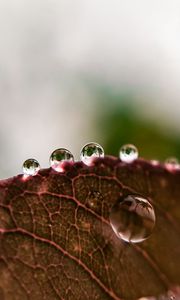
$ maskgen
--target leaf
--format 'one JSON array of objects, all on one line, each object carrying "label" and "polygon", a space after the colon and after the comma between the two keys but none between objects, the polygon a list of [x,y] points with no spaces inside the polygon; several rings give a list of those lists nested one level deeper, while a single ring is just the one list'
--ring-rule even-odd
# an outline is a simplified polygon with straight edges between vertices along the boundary
[{"label": "leaf", "polygon": [[[89,299],[118,300],[122,299],[133,300],[145,297],[155,297],[150,299],[180,299],[180,191],[179,187],[180,179],[180,170],[169,171],[162,165],[155,166],[149,162],[140,159],[130,164],[126,164],[113,157],[95,160],[93,167],[87,167],[81,163],[65,164],[65,173],[57,173],[51,169],[40,170],[39,175],[25,179],[22,175],[0,182],[0,300],[35,300],[43,299],[54,300],[58,299],[69,300],[85,300]],[[150,238],[139,244],[129,244],[117,238],[112,229],[109,222],[109,212],[120,196],[134,193],[142,195],[150,200],[154,207],[156,215],[156,223],[153,233]]]}]

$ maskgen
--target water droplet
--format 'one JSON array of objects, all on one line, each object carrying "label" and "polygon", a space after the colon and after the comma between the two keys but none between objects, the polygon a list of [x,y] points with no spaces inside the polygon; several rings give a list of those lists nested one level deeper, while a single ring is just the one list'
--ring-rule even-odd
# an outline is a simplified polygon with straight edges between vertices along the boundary
[{"label": "water droplet", "polygon": [[119,155],[119,156],[121,160],[122,161],[127,163],[131,163],[132,162],[138,158],[138,151],[136,147],[134,145],[130,144],[125,144],[127,145],[123,145],[120,150]]},{"label": "water droplet", "polygon": [[23,164],[23,171],[24,175],[33,176],[35,176],[38,172],[40,169],[40,165],[38,161],[34,159],[27,159]]},{"label": "water droplet", "polygon": [[87,165],[90,165],[92,161],[96,156],[96,158],[99,157],[104,157],[104,151],[103,149],[99,144],[95,143],[89,143],[87,144],[81,149],[80,156],[81,161]]},{"label": "water droplet", "polygon": [[71,152],[68,150],[64,148],[59,148],[59,149],[54,150],[50,157],[50,164],[53,169],[58,172],[63,172],[62,162],[63,164],[63,162],[72,161],[70,162],[74,161],[74,158]]},{"label": "water droplet", "polygon": [[123,240],[129,242],[137,243],[142,241],[148,238],[151,234],[155,224],[155,215],[153,207],[148,200],[140,196],[134,195],[128,195],[120,198],[116,204],[112,208],[110,215],[110,222],[113,229],[116,235]]},{"label": "water droplet", "polygon": [[165,162],[165,166],[170,172],[180,168],[179,162],[177,158],[175,157],[170,157],[166,159]]},{"label": "water droplet", "polygon": [[172,165],[177,166],[179,163],[178,159],[175,157],[170,157],[165,160],[165,164],[169,164]]}]

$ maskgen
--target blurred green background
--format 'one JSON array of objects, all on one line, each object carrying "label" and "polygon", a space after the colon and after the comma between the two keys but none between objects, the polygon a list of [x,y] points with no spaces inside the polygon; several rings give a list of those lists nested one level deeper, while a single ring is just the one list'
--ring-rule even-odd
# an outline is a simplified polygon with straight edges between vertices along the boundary
[{"label": "blurred green background", "polygon": [[180,27],[179,17],[180,7],[180,2],[167,0],[147,1],[139,0],[135,2],[118,0],[113,1],[107,0],[88,1],[80,0],[57,0],[51,1],[33,0],[24,2],[23,0],[0,0],[0,164],[0,177],[4,178],[20,173],[22,164],[25,159],[33,157],[39,161],[42,167],[49,167],[49,157],[52,151],[59,147],[68,148],[78,161],[80,148],[86,143],[92,141],[100,143],[105,148],[105,153],[118,156],[120,146],[125,143],[133,143],[138,147],[140,156],[149,159],[163,160],[170,156],[180,157],[180,41],[179,37]]},{"label": "blurred green background", "polygon": [[[150,120],[142,115],[138,110],[140,108],[133,101],[132,95],[117,93],[114,94],[113,90],[107,91],[106,89],[99,91],[99,99],[100,99],[98,109],[99,113],[96,120],[96,126],[99,136],[101,136],[103,140],[103,144],[107,153],[117,156],[121,145],[131,143],[135,145],[139,150],[140,156],[149,159],[155,159],[163,161],[168,157],[174,156],[178,158],[180,153],[180,138],[168,128],[166,123],[160,118],[156,120]],[[100,109],[104,107],[106,109]]]}]

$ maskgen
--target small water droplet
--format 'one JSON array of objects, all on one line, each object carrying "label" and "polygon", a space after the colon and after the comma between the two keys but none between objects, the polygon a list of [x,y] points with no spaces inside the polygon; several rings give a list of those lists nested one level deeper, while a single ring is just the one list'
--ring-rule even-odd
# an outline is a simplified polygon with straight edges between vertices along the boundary
[{"label": "small water droplet", "polygon": [[119,155],[119,156],[121,160],[122,161],[127,163],[131,163],[132,162],[138,158],[138,151],[136,147],[134,145],[130,144],[125,144],[127,145],[123,145],[120,150]]},{"label": "small water droplet", "polygon": [[175,167],[178,166],[179,162],[177,158],[175,157],[170,157],[166,159],[165,162],[166,165],[175,166]]},{"label": "small water droplet", "polygon": [[120,198],[116,204],[112,208],[110,215],[110,222],[113,229],[116,235],[123,240],[127,242],[131,242],[135,243],[140,242],[148,238],[151,234],[155,224],[155,215],[153,207],[147,199],[141,197],[136,195],[128,195]]},{"label": "small water droplet", "polygon": [[50,157],[50,164],[53,169],[58,172],[63,172],[63,170],[62,163],[65,162],[69,161],[72,162],[74,161],[74,158],[71,152],[68,150],[64,148],[60,148],[53,151],[53,152]]},{"label": "small water droplet", "polygon": [[165,166],[168,171],[173,172],[178,169],[180,169],[180,167],[178,159],[175,157],[170,157],[166,159],[165,162]]},{"label": "small water droplet", "polygon": [[81,149],[80,156],[81,161],[87,165],[89,165],[91,164],[93,159],[97,157],[104,157],[104,151],[103,149],[99,144],[95,143],[89,143],[87,144]]},{"label": "small water droplet", "polygon": [[27,159],[23,164],[23,171],[24,175],[31,176],[35,176],[38,172],[40,169],[40,165],[38,161],[34,159]]}]

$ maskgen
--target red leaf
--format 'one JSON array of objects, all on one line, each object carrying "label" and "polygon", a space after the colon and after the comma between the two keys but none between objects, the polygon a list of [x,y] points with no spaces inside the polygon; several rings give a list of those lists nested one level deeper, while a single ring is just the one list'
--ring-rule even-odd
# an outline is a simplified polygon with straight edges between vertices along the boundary
[{"label": "red leaf", "polygon": [[[154,297],[160,299],[180,299],[180,191],[179,187],[180,179],[180,170],[170,172],[163,166],[154,166],[149,162],[139,160],[131,164],[126,164],[113,157],[107,157],[103,159],[98,159],[91,168],[79,163],[65,165],[65,173],[57,173],[51,169],[41,170],[38,175],[25,180],[22,175],[0,182],[0,300],[38,300],[45,299],[52,300],[61,299],[66,300],[109,299],[128,299],[132,300],[144,297]],[[134,193],[140,194],[149,199],[154,206],[156,217],[156,222],[154,230],[150,238],[139,244],[129,244],[117,238],[109,223],[109,212],[120,196]]]}]

